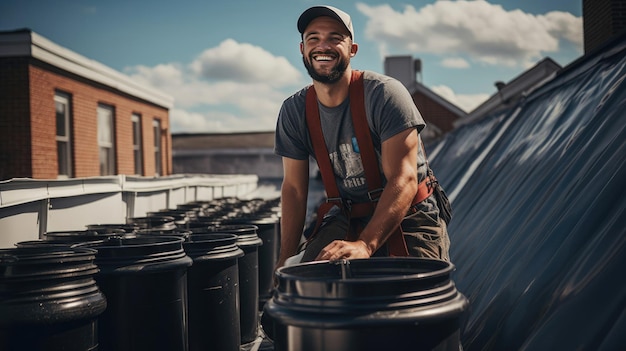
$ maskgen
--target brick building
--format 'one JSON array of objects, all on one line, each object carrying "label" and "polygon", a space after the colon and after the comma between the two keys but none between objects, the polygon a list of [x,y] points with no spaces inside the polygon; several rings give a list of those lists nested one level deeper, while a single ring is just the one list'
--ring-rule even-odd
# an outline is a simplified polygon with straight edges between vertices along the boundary
[{"label": "brick building", "polygon": [[404,84],[413,98],[413,100],[423,117],[427,126],[421,134],[424,141],[428,142],[441,137],[450,131],[454,129],[454,122],[467,116],[467,113],[455,105],[434,92],[418,81],[417,77],[421,74],[421,60],[415,59],[409,55],[403,55],[401,56],[392,56],[386,57],[384,62],[385,74],[395,78]]},{"label": "brick building", "polygon": [[60,46],[29,30],[21,30],[0,32],[0,180],[15,178],[58,179],[122,174],[151,176],[172,174],[171,140],[169,121],[169,110],[174,102],[172,98],[149,87],[139,85],[123,74]]}]

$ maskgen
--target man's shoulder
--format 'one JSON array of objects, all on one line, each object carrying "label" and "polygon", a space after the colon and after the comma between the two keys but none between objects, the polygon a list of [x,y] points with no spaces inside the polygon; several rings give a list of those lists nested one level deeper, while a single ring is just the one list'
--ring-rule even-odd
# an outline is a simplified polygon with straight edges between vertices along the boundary
[{"label": "man's shoulder", "polygon": [[397,79],[387,75],[371,71],[363,71],[363,74],[365,90],[370,92],[376,95],[379,94],[387,95],[390,94],[395,94],[403,89],[406,89],[402,83]]},{"label": "man's shoulder", "polygon": [[286,98],[283,102],[283,105],[297,105],[304,104],[306,96],[306,93],[308,89],[311,85],[307,85]]},{"label": "man's shoulder", "polygon": [[395,82],[399,82],[398,80],[390,76],[380,73],[374,71],[364,70],[363,71],[363,76],[364,80],[382,83]]}]

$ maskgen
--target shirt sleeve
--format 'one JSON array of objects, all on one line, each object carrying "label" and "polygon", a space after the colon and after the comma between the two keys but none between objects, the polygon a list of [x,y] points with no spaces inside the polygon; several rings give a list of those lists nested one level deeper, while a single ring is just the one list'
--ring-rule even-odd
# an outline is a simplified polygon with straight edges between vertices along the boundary
[{"label": "shirt sleeve", "polygon": [[371,123],[375,126],[374,130],[378,131],[381,142],[386,140],[399,133],[409,128],[416,128],[419,133],[425,127],[425,123],[410,94],[403,84],[394,78],[382,76],[380,79],[368,82],[373,85],[370,89],[370,99],[371,103],[372,119]]},{"label": "shirt sleeve", "polygon": [[295,94],[284,101],[279,112],[275,134],[275,138],[274,153],[280,156],[294,159],[303,160],[308,159],[309,153],[306,144],[309,138],[306,126],[305,115],[304,94],[301,92]]}]

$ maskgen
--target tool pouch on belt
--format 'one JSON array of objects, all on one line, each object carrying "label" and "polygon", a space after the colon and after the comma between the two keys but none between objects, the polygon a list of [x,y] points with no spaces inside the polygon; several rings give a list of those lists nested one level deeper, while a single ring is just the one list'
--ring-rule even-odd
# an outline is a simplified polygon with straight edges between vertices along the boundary
[{"label": "tool pouch on belt", "polygon": [[[452,217],[452,209],[451,204],[442,186],[437,181],[433,188],[433,193],[436,200],[439,211],[439,217],[443,219],[448,225]],[[432,172],[429,168],[429,172],[432,173]]]}]

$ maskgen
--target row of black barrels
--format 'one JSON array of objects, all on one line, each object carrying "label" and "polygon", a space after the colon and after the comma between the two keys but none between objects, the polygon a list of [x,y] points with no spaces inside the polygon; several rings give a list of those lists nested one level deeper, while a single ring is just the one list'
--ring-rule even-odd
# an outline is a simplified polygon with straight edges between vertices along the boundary
[{"label": "row of black barrels", "polygon": [[[258,226],[257,235],[263,241],[258,254],[259,290],[259,308],[263,306],[272,294],[273,273],[279,252],[280,235],[280,198],[262,199],[263,198],[242,199],[234,197],[226,197],[207,201],[197,201],[177,205],[176,209],[165,209],[147,213],[146,217],[129,218],[128,223],[135,228],[125,228],[127,230],[159,232],[164,233],[173,231],[192,232],[203,231],[208,227],[215,231],[215,226],[222,226],[220,230],[225,229],[224,225],[231,225],[252,224]],[[106,230],[112,226],[94,225],[91,229]]]},{"label": "row of black barrels", "polygon": [[[239,232],[237,226],[246,225],[253,225],[257,227],[256,233],[259,239],[258,256],[258,304],[260,309],[270,297],[272,293],[273,283],[273,272],[278,259],[280,242],[280,198],[264,199],[260,198],[244,199],[233,197],[227,197],[206,201],[197,201],[177,205],[176,209],[165,209],[147,213],[146,217],[129,218],[127,222],[131,228],[127,227],[126,231],[133,230],[137,233],[164,234],[177,233],[201,233],[207,231],[223,231],[227,229],[236,233]],[[90,228],[100,231],[105,231],[115,226],[94,225]],[[244,332],[244,338],[247,342],[251,337],[246,337]]]},{"label": "row of black barrels", "polygon": [[[400,257],[303,263],[279,269],[274,276],[273,270],[278,251],[279,231],[274,204],[260,206],[258,201],[241,206],[231,199],[225,204],[192,206],[163,217],[164,211],[129,220],[129,224],[113,228],[109,225],[94,225],[85,232],[49,232],[44,240],[18,243],[17,248],[0,251],[0,350],[240,350],[259,337],[259,323],[273,342],[272,349],[276,351],[300,351],[427,350],[448,351],[461,349],[460,340],[461,314],[467,309],[468,301],[455,287],[450,275],[455,267],[449,262],[431,259]],[[273,290],[272,281],[275,277],[277,285]]]},{"label": "row of black barrels", "polygon": [[[255,206],[253,210],[242,211],[241,203],[231,200],[226,215],[218,215],[217,206],[190,204],[193,209],[178,209],[149,213],[147,217],[130,218],[126,224],[91,225],[84,231],[45,232],[45,239],[15,243],[17,248],[0,250],[0,349],[8,350],[236,350],[259,337],[259,309],[271,295],[273,270],[278,254],[278,219],[274,211]],[[176,217],[175,212],[186,215]]]}]

